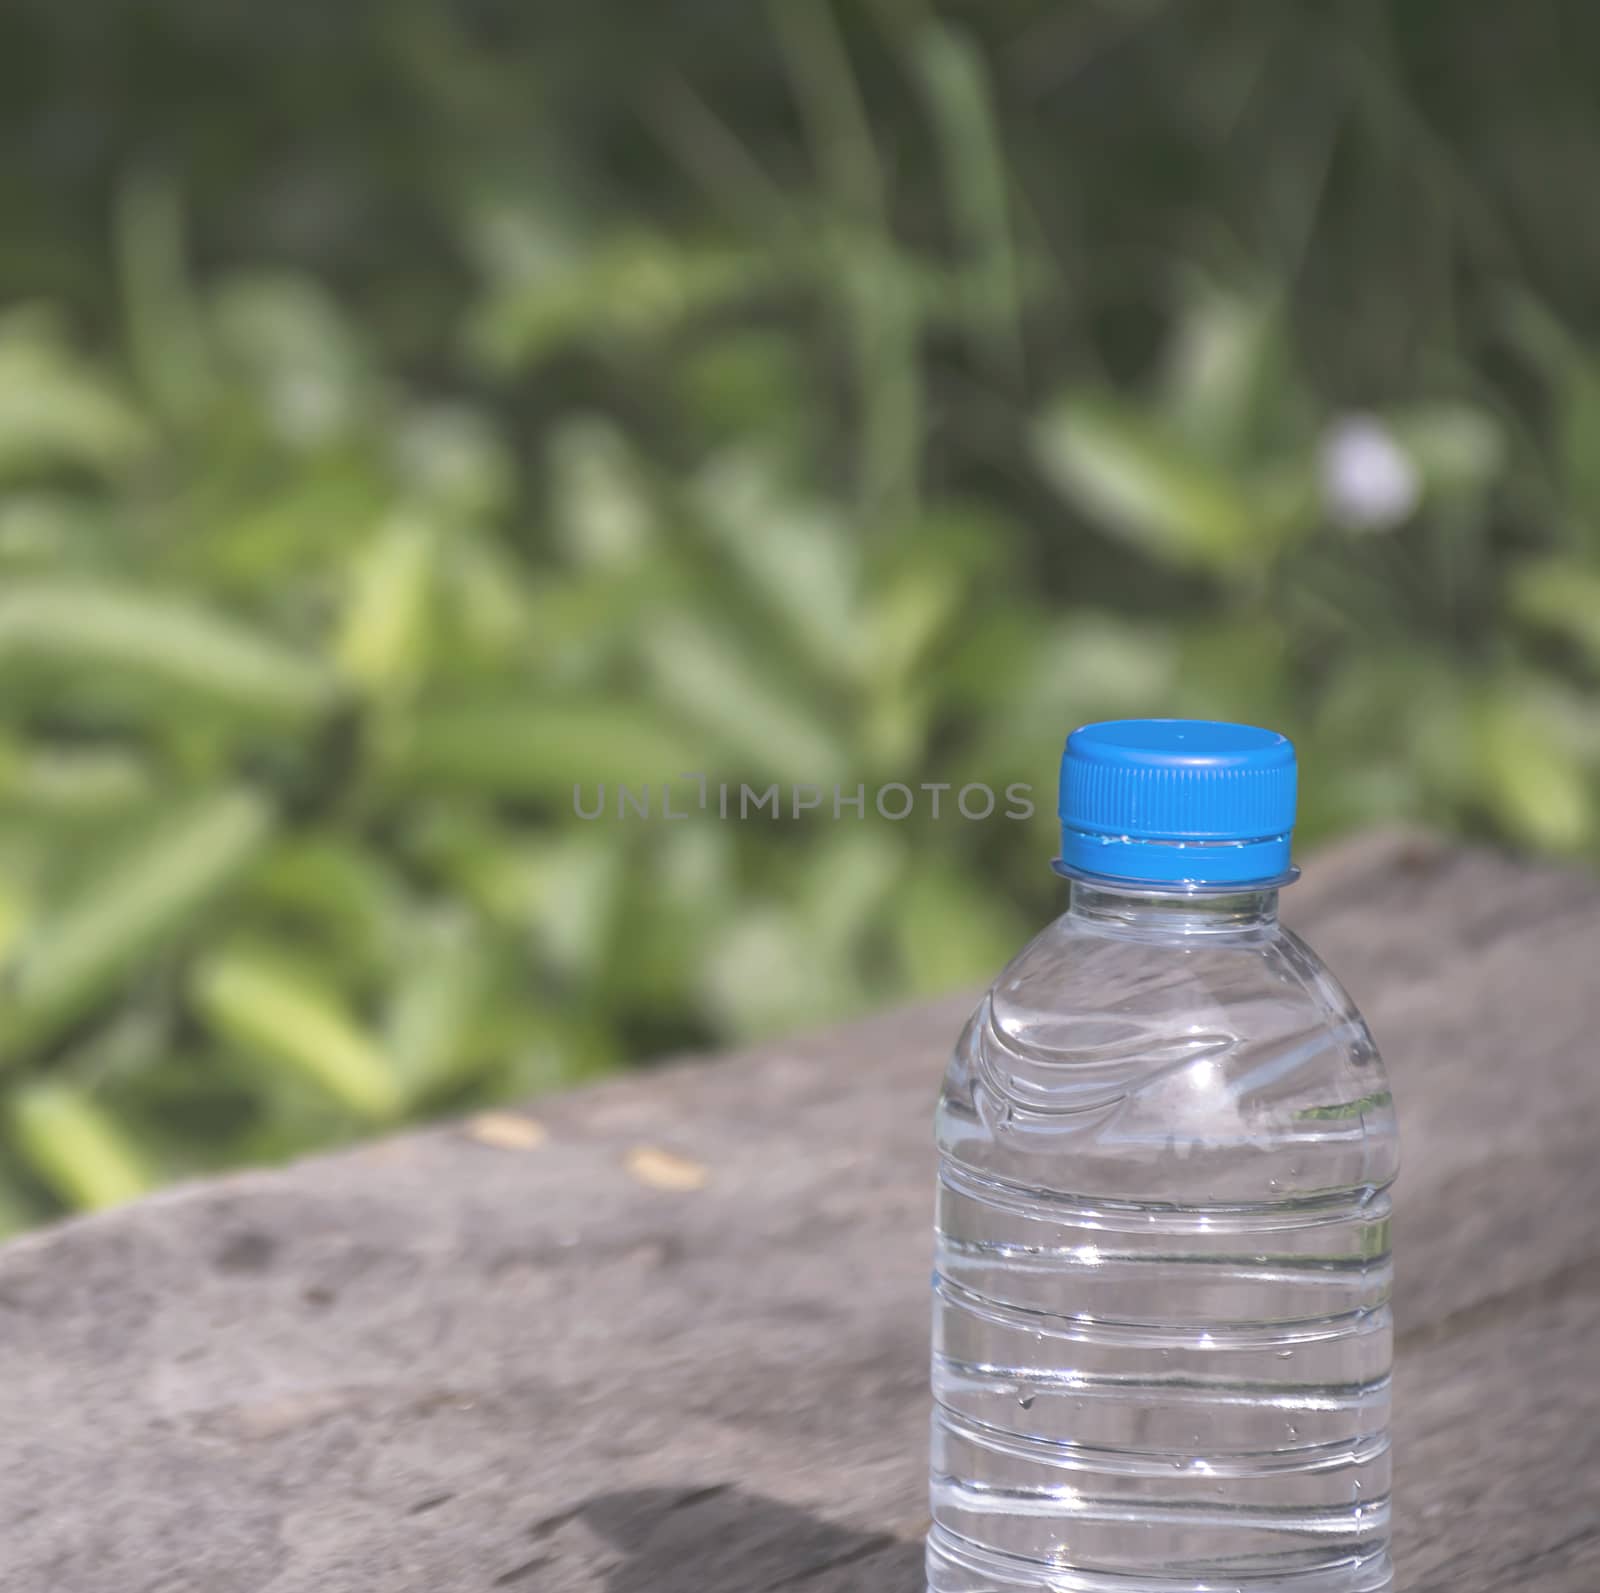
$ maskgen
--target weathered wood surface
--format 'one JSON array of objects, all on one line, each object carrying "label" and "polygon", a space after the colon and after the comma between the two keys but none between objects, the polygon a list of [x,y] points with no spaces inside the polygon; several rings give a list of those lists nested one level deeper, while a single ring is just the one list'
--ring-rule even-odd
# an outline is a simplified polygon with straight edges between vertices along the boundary
[{"label": "weathered wood surface", "polygon": [[[197,1186],[18,1242],[0,1253],[0,1586],[8,1593],[482,1593],[501,1587],[571,1593],[918,1593],[923,1506],[931,1099],[965,1000],[904,1012],[724,1061],[675,1067],[538,1104],[543,1143],[451,1127],[288,1170]],[[1392,836],[1359,843],[1314,865],[1287,903],[1369,1014],[1393,1072],[1405,1140],[1398,1208],[1397,1547],[1403,1593],[1596,1593],[1600,1579],[1600,890],[1589,880]]]}]

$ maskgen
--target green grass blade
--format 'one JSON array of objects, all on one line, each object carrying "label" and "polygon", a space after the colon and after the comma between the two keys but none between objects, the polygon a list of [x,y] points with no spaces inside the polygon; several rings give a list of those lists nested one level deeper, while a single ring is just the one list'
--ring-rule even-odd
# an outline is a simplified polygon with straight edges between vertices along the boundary
[{"label": "green grass blade", "polygon": [[1107,399],[1072,399],[1056,407],[1034,428],[1035,457],[1048,480],[1100,529],[1172,565],[1228,570],[1271,550],[1277,530],[1234,476],[1200,458],[1163,433],[1140,412]]},{"label": "green grass blade", "polygon": [[383,1052],[331,995],[287,963],[269,954],[241,947],[217,953],[200,964],[191,983],[194,1000],[205,1021],[221,1037],[265,1061],[282,1066],[361,1117],[380,1122],[398,1115],[403,1103],[399,1080]]},{"label": "green grass blade", "polygon": [[388,525],[364,550],[351,579],[348,601],[334,652],[344,673],[364,690],[381,698],[405,693],[420,679],[427,660],[434,565],[435,539],[431,526],[412,518],[400,518]]},{"label": "green grass blade", "polygon": [[488,961],[482,939],[464,914],[418,924],[385,1017],[384,1032],[389,1051],[409,1099],[416,1100],[459,1081],[464,1055],[464,1038],[488,984]]},{"label": "green grass blade", "polygon": [[159,410],[171,420],[194,420],[213,394],[214,379],[201,316],[188,276],[181,202],[175,185],[159,172],[143,172],[131,179],[120,194],[117,216],[117,243],[128,340],[141,384]]},{"label": "green grass blade", "polygon": [[644,642],[656,689],[683,717],[703,726],[719,746],[739,756],[741,770],[799,782],[826,784],[846,777],[849,757],[842,739],[793,682],[753,667],[754,661],[730,638],[710,628],[674,619],[656,624]]},{"label": "green grass blade", "polygon": [[241,713],[291,720],[313,717],[334,702],[339,688],[330,674],[306,656],[192,599],[64,579],[36,578],[11,584],[0,598],[0,669],[31,661],[53,668],[94,670],[113,683],[127,678],[168,687]]},{"label": "green grass blade", "polygon": [[48,309],[29,307],[8,311],[0,320],[0,482],[64,466],[111,476],[135,459],[146,447],[150,436],[144,421],[115,385],[68,344],[58,320]]},{"label": "green grass blade", "polygon": [[406,724],[404,739],[395,748],[393,773],[403,782],[492,795],[541,797],[555,800],[570,814],[574,785],[611,784],[611,803],[615,803],[615,782],[656,786],[686,772],[706,769],[704,741],[676,731],[658,711],[609,700],[549,703],[489,698],[437,704],[418,711]]},{"label": "green grass blade", "polygon": [[11,1137],[20,1156],[34,1175],[72,1208],[86,1210],[101,1209],[133,1200],[151,1188],[154,1180],[140,1153],[112,1116],[83,1091],[65,1083],[39,1083],[14,1092],[6,1105]]},{"label": "green grass blade", "polygon": [[818,166],[833,200],[843,212],[859,222],[881,216],[883,181],[870,121],[830,0],[776,0],[770,11]]},{"label": "green grass blade", "polygon": [[266,845],[274,824],[269,806],[252,792],[235,790],[209,795],[168,815],[158,826],[114,857],[82,893],[47,913],[19,943],[6,967],[0,1004],[0,1065],[48,1042],[193,925],[198,914],[233,882]]},{"label": "green grass blade", "polygon": [[949,201],[973,285],[972,308],[980,344],[1012,376],[1020,372],[1022,360],[1018,275],[1009,209],[1007,172],[986,65],[970,37],[954,28],[936,23],[923,30],[915,45],[915,63],[938,139],[949,190]]},{"label": "green grass blade", "polygon": [[[853,679],[863,662],[858,606],[862,562],[859,548],[843,518],[828,507],[795,499],[761,458],[734,452],[701,473],[695,484],[694,503],[720,554],[738,571],[741,581],[806,652],[810,666],[832,678]],[[764,527],[759,540],[749,534],[753,523]]]}]

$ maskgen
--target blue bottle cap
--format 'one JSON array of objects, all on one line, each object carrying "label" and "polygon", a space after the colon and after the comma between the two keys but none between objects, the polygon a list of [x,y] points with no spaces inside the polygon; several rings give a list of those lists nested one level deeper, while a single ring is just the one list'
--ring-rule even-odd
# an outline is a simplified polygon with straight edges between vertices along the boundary
[{"label": "blue bottle cap", "polygon": [[1271,886],[1292,880],[1291,835],[1295,814],[1297,769],[1293,744],[1280,733],[1252,726],[1213,721],[1148,719],[1104,722],[1083,726],[1068,737],[1061,767],[1058,810],[1062,829],[1060,871],[1071,876],[1151,886],[1210,887]]}]

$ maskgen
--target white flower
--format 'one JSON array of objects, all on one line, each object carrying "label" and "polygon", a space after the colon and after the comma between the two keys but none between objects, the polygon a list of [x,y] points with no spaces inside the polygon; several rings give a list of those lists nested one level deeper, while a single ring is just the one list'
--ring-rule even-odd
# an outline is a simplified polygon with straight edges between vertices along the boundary
[{"label": "white flower", "polygon": [[1355,414],[1341,418],[1325,432],[1320,449],[1320,475],[1324,503],[1329,516],[1349,529],[1368,531],[1389,530],[1403,523],[1417,509],[1423,486],[1415,463],[1382,422],[1371,415]]}]

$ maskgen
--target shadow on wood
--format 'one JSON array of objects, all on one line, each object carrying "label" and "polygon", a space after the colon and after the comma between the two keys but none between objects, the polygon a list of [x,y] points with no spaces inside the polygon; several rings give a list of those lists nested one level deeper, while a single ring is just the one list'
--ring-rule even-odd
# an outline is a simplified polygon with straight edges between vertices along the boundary
[{"label": "shadow on wood", "polygon": [[658,1488],[605,1494],[586,1503],[577,1514],[593,1532],[627,1557],[607,1573],[606,1593],[771,1593],[791,1589],[821,1593],[923,1593],[923,1545],[841,1526],[781,1502],[726,1485],[689,1491]]}]

